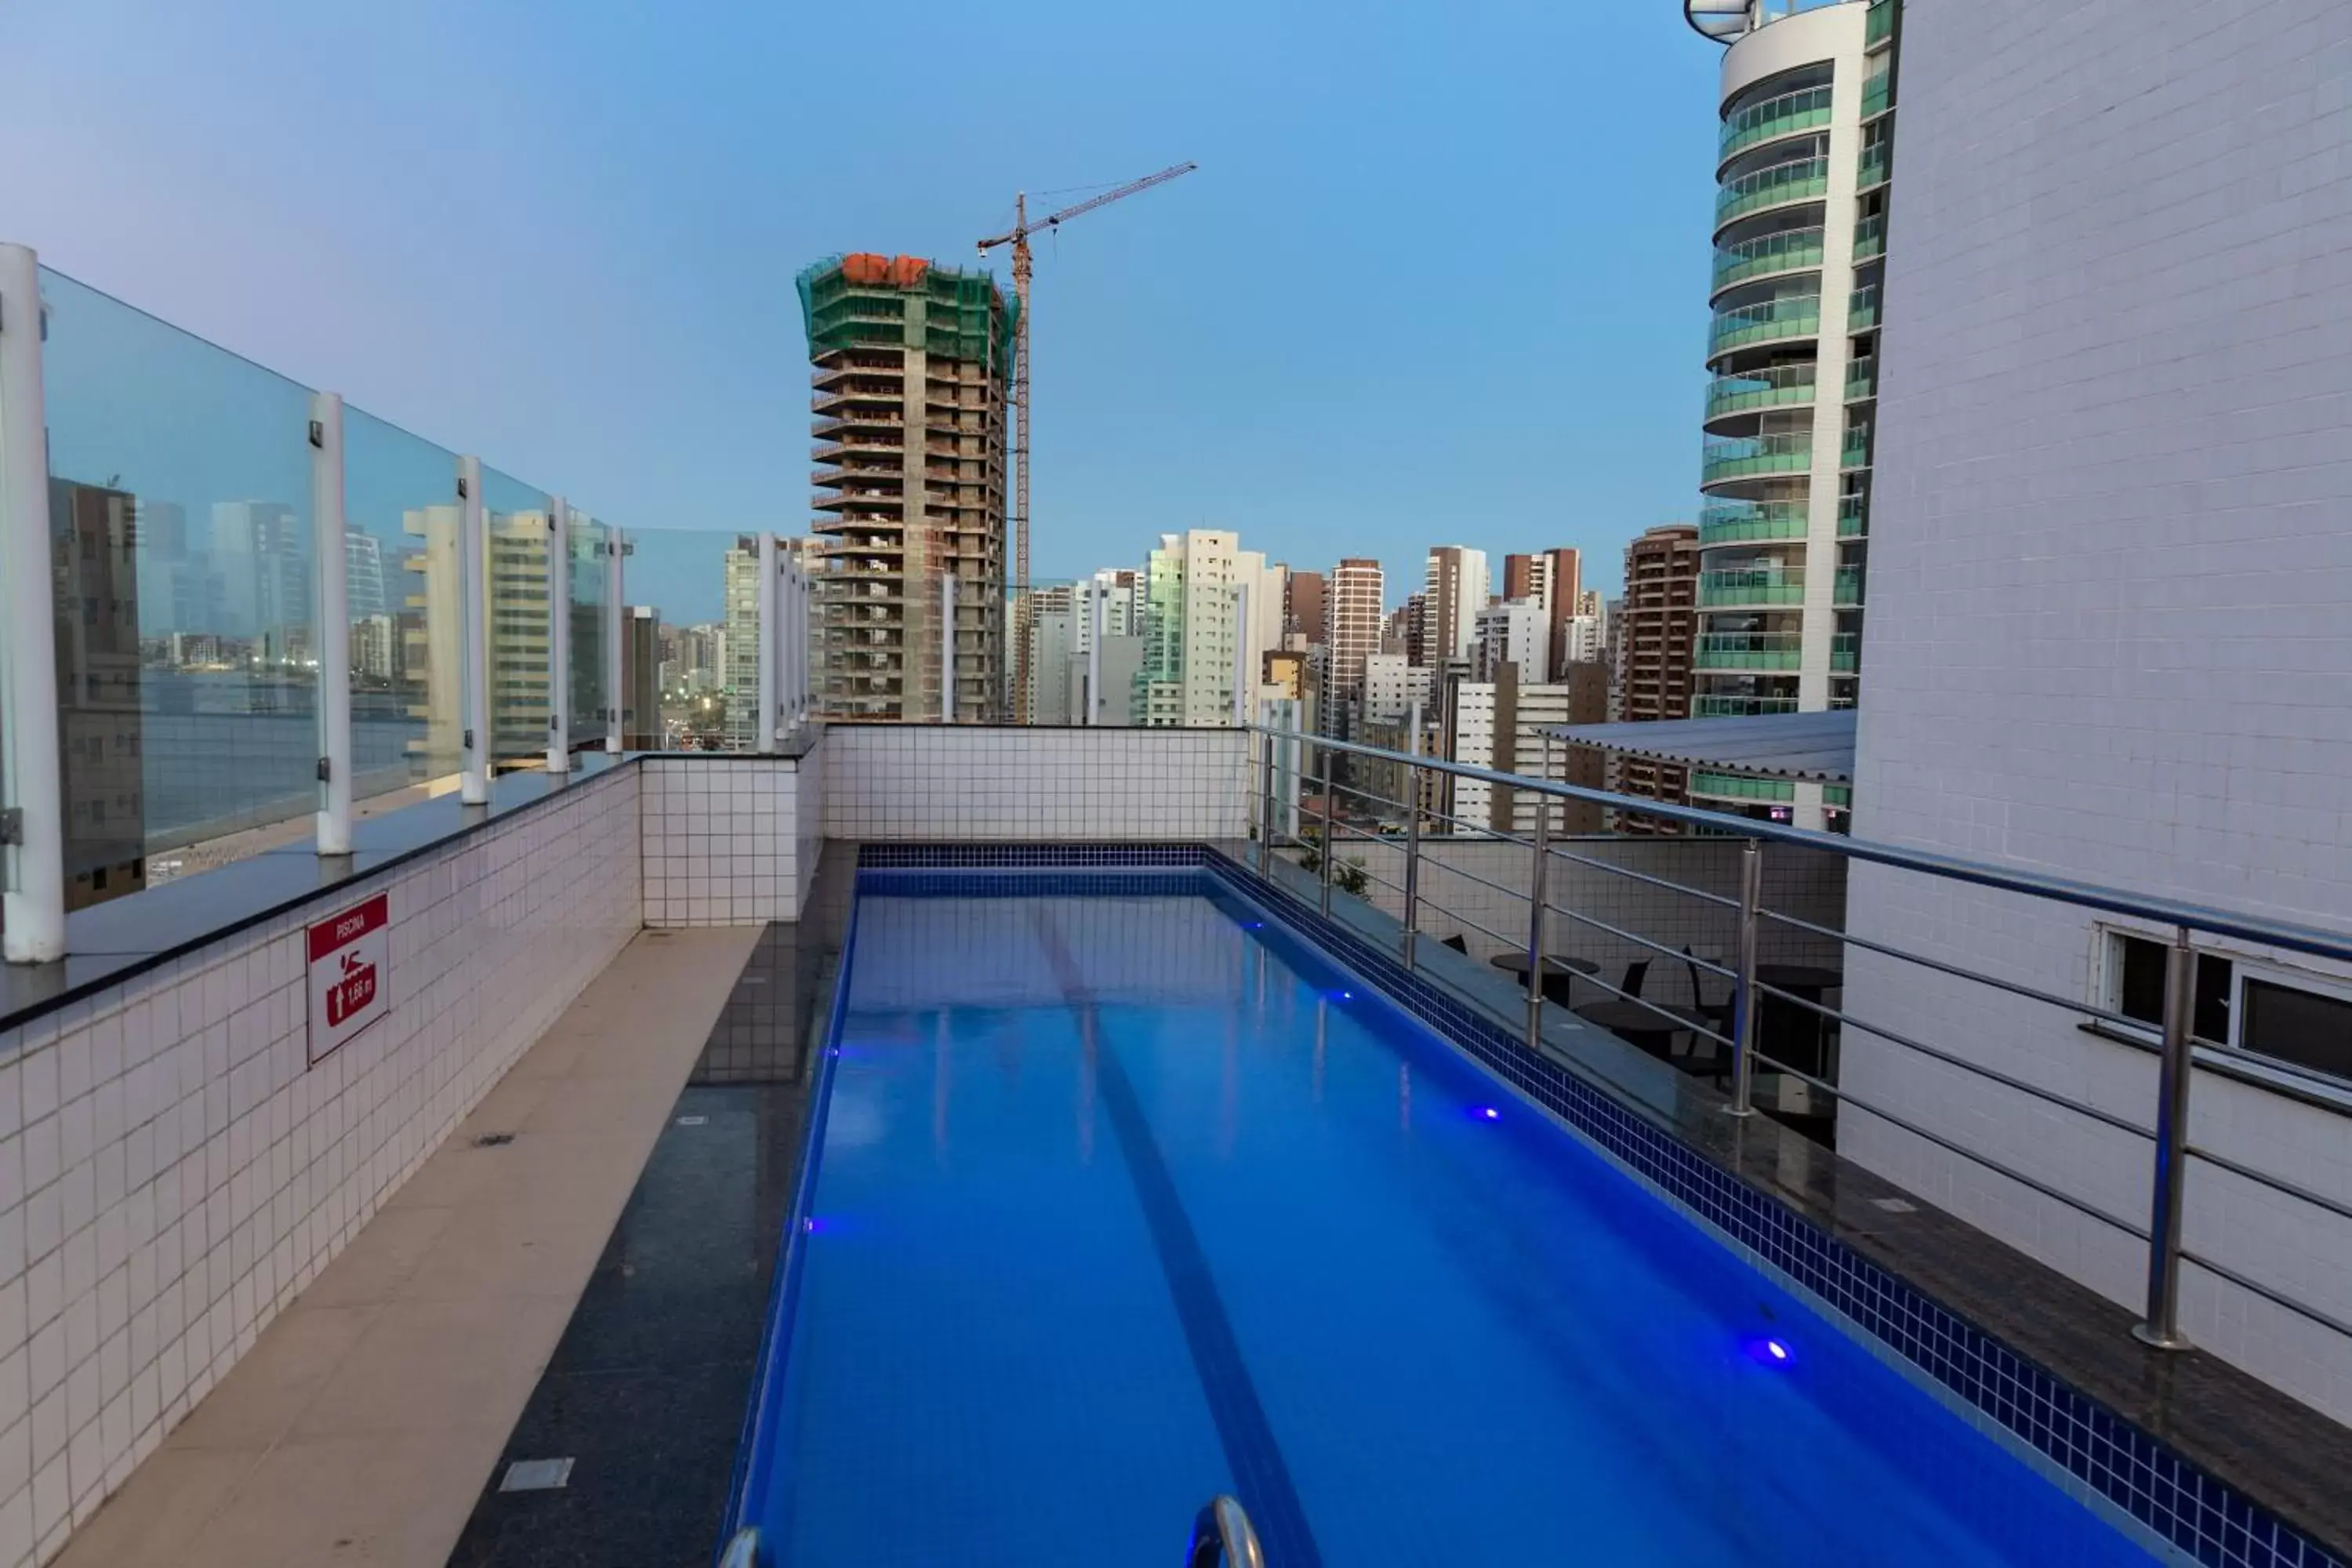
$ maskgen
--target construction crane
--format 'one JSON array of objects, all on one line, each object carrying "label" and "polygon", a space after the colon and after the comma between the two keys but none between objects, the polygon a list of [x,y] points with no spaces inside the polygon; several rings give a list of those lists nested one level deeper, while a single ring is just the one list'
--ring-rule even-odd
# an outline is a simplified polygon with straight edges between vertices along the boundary
[{"label": "construction crane", "polygon": [[[992,249],[1010,243],[1018,310],[1010,396],[1013,416],[1013,516],[1015,560],[1014,599],[1028,614],[1030,485],[1029,468],[1031,235],[1054,230],[1066,220],[1168,182],[1195,170],[1197,163],[1186,162],[1102,193],[1030,223],[1026,216],[1025,192],[1016,195],[1014,226],[1008,232],[978,241],[978,252],[984,258]],[[1013,697],[1016,722],[1029,721],[1025,640],[1016,626],[1015,677]]]}]

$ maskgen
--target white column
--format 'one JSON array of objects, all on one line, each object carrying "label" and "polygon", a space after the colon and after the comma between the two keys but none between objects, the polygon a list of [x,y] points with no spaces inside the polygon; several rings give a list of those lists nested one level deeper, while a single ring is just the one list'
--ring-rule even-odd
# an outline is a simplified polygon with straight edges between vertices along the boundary
[{"label": "white column", "polygon": [[41,963],[61,958],[65,953],[64,825],[54,637],[54,606],[39,292],[36,254],[29,247],[0,244],[0,952],[9,963]]},{"label": "white column", "polygon": [[569,525],[568,503],[560,496],[549,499],[548,525],[547,587],[549,610],[548,680],[549,720],[545,767],[550,773],[565,773],[571,770],[569,670],[570,656]]},{"label": "white column", "polygon": [[467,805],[488,803],[493,742],[489,700],[488,610],[489,561],[480,460],[471,456],[459,458],[457,489],[460,498],[460,521],[457,546],[460,609],[459,627],[462,742],[461,802]]},{"label": "white column", "polygon": [[608,527],[605,531],[606,565],[605,667],[606,713],[604,751],[614,756],[624,751],[624,712],[626,694],[624,690],[624,640],[630,624],[624,598],[624,558],[626,549],[620,529]]},{"label": "white column", "polygon": [[1087,588],[1090,631],[1087,676],[1087,705],[1085,723],[1091,727],[1099,723],[1101,646],[1105,631],[1104,609],[1108,586],[1097,581],[1090,581]]},{"label": "white column", "polygon": [[781,671],[777,732],[780,739],[792,735],[799,727],[804,659],[804,640],[802,636],[800,616],[804,595],[801,568],[790,552],[785,552],[782,563],[782,574],[778,592],[779,635],[778,648]]},{"label": "white column", "polygon": [[324,856],[351,853],[353,800],[350,638],[344,498],[343,405],[339,394],[313,393],[310,400],[311,493],[314,530],[318,672],[316,689],[320,789],[315,827],[316,853]]},{"label": "white column", "polygon": [[778,650],[780,638],[778,620],[779,553],[777,537],[764,531],[757,536],[757,647],[755,659],[755,702],[751,725],[751,750],[767,753],[775,750],[776,715],[779,694]]},{"label": "white column", "polygon": [[1244,582],[1235,587],[1235,641],[1233,679],[1232,722],[1237,728],[1244,726],[1250,718],[1249,694],[1255,683],[1248,679],[1250,660],[1250,586]]},{"label": "white column", "polygon": [[940,723],[953,723],[956,719],[955,640],[957,579],[951,571],[942,574],[941,626],[940,638],[940,658],[941,684]]}]

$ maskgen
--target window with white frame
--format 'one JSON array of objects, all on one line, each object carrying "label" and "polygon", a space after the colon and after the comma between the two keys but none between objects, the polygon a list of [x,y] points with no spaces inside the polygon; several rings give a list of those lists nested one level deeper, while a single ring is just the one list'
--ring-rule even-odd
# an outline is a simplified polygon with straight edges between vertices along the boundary
[{"label": "window with white frame", "polygon": [[[2352,982],[2319,976],[2265,961],[2199,950],[2192,989],[2192,1037],[2200,1043],[2243,1052],[2287,1066],[2352,1083]],[[2104,1005],[2156,1033],[2161,1033],[2168,941],[2111,929],[2104,933]]]}]

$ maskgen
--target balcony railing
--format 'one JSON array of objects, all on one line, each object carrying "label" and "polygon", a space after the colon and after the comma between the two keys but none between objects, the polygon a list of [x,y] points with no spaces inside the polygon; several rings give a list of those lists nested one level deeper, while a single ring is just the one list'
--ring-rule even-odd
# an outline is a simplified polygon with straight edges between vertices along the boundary
[{"label": "balcony railing", "polygon": [[1692,794],[1748,800],[1790,801],[1794,799],[1795,785],[1793,781],[1698,769],[1689,775],[1689,789]]},{"label": "balcony railing", "polygon": [[1825,85],[1789,92],[1744,107],[1725,119],[1719,137],[1719,160],[1728,158],[1747,148],[1782,135],[1828,125],[1831,116],[1831,89]]},{"label": "balcony railing", "polygon": [[1820,329],[1820,295],[1800,294],[1735,307],[1717,313],[1710,331],[1709,357],[1731,349],[1753,343],[1818,335]]},{"label": "balcony railing", "polygon": [[1811,403],[1816,394],[1816,364],[1808,363],[1779,365],[1761,371],[1718,375],[1708,384],[1705,414],[1708,419],[1747,410]]},{"label": "balcony railing", "polygon": [[1868,119],[1885,111],[1891,106],[1893,78],[1892,69],[1881,69],[1866,80],[1863,90],[1861,110],[1863,117]]},{"label": "balcony railing", "polygon": [[1845,566],[1836,569],[1833,585],[1833,604],[1840,607],[1859,607],[1864,602],[1865,569],[1858,566]]},{"label": "balcony railing", "polygon": [[1891,37],[1896,0],[1871,0],[1865,21],[1865,48],[1874,47]]},{"label": "balcony railing", "polygon": [[1718,195],[1716,216],[1717,226],[1749,212],[1781,204],[1824,197],[1828,188],[1828,161],[1823,155],[1776,165],[1742,175],[1723,185]]},{"label": "balcony railing", "polygon": [[1756,276],[1821,267],[1825,256],[1822,228],[1819,225],[1779,231],[1717,247],[1711,285],[1716,290]]},{"label": "balcony railing", "polygon": [[1885,254],[1886,214],[1879,211],[1862,218],[1856,226],[1853,259],[1858,263]]},{"label": "balcony railing", "polygon": [[1801,566],[1780,569],[1729,570],[1703,572],[1699,579],[1699,605],[1704,608],[1719,608],[1802,605],[1805,590],[1804,571]]},{"label": "balcony railing", "polygon": [[1837,519],[1837,533],[1840,538],[1860,537],[1866,534],[1868,507],[1867,499],[1856,495],[1841,498]]},{"label": "balcony railing", "polygon": [[1832,639],[1830,668],[1833,672],[1858,672],[1860,660],[1860,633],[1835,633]]},{"label": "balcony railing", "polygon": [[1841,464],[1843,468],[1867,468],[1872,463],[1872,432],[1868,426],[1858,426],[1846,430],[1842,446]]},{"label": "balcony railing", "polygon": [[1799,699],[1792,697],[1700,694],[1693,699],[1693,717],[1742,717],[1798,711]]},{"label": "balcony railing", "polygon": [[1702,670],[1714,669],[1790,671],[1798,669],[1801,665],[1802,639],[1801,633],[1705,633],[1696,637],[1693,668]]},{"label": "balcony railing", "polygon": [[1857,190],[1866,191],[1887,182],[1891,175],[1892,142],[1882,139],[1865,146],[1862,151],[1858,163]]},{"label": "balcony railing", "polygon": [[1810,430],[1710,441],[1703,450],[1702,485],[1758,475],[1800,472],[1811,467],[1813,439]]},{"label": "balcony railing", "polygon": [[1762,502],[1706,507],[1700,512],[1699,542],[1702,547],[1760,541],[1803,538],[1809,528],[1808,509],[1803,502]]},{"label": "balcony railing", "polygon": [[1853,289],[1849,298],[1846,330],[1851,332],[1874,329],[1879,322],[1881,286],[1875,282]]}]

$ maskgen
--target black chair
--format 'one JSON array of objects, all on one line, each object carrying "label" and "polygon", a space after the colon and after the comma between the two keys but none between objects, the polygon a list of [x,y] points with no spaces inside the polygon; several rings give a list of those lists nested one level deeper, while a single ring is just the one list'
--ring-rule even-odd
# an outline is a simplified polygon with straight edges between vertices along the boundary
[{"label": "black chair", "polygon": [[1620,985],[1617,999],[1631,999],[1640,997],[1651,960],[1644,958],[1629,962]]},{"label": "black chair", "polygon": [[1443,939],[1442,944],[1465,955],[1468,953],[1468,945],[1465,937],[1458,932]]},{"label": "black chair", "polygon": [[[1706,1022],[1707,1026],[1728,1039],[1734,1033],[1733,1026],[1737,992],[1736,981],[1730,994],[1718,1003],[1706,1002],[1702,972],[1689,945],[1681,950],[1689,976],[1693,1010]],[[1719,1078],[1729,1072],[1729,1047],[1720,1040],[1695,1035],[1691,1046],[1691,1057],[1708,1068]],[[1706,1057],[1700,1058],[1700,1047],[1706,1047]]]}]

